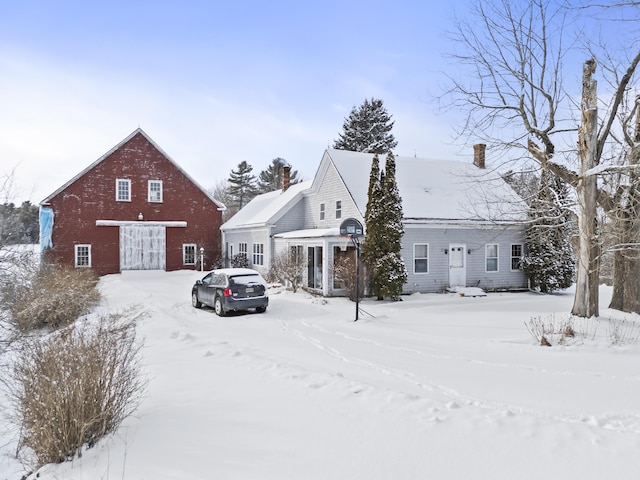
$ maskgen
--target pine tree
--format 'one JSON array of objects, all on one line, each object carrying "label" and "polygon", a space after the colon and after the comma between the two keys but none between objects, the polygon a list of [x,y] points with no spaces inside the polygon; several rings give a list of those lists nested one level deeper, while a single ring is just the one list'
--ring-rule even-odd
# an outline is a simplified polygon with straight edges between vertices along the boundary
[{"label": "pine tree", "polygon": [[253,167],[245,161],[243,161],[237,165],[237,170],[232,170],[228,182],[228,194],[232,204],[231,206],[238,209],[238,210],[244,207],[250,200],[254,198],[257,193],[257,184],[255,176],[251,174]]},{"label": "pine tree", "polygon": [[531,203],[528,214],[530,222],[525,233],[527,245],[527,251],[521,262],[523,270],[529,279],[532,287],[537,288],[545,294],[555,290],[568,288],[573,283],[575,268],[575,263],[573,251],[570,240],[572,215],[567,209],[568,188],[566,184],[547,170],[543,170],[540,180],[540,186],[536,197]]},{"label": "pine tree", "polygon": [[391,118],[384,106],[382,100],[372,98],[369,102],[367,98],[359,108],[353,107],[350,114],[343,123],[343,132],[339,134],[339,139],[334,142],[333,148],[360,152],[381,154],[392,151],[398,144],[391,131],[395,122]]},{"label": "pine tree", "polygon": [[[284,159],[279,157],[272,160],[272,162],[265,170],[261,171],[257,179],[258,193],[265,193],[277,190],[282,188],[282,167],[290,165]],[[290,185],[293,185],[301,181],[298,177],[298,171],[293,169],[290,173]]]}]

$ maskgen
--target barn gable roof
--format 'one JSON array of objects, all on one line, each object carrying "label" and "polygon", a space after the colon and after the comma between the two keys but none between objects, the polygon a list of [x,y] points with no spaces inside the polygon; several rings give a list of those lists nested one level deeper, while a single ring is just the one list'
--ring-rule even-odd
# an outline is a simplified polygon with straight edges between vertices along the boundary
[{"label": "barn gable roof", "polygon": [[130,134],[115,146],[63,185],[39,203],[42,205],[48,205],[52,199],[67,188],[85,175],[110,156],[121,148],[137,135],[141,135],[170,163],[179,171],[195,186],[200,190],[222,210],[226,208],[222,203],[217,200],[201,186],[184,170],[152,139],[139,127]]}]

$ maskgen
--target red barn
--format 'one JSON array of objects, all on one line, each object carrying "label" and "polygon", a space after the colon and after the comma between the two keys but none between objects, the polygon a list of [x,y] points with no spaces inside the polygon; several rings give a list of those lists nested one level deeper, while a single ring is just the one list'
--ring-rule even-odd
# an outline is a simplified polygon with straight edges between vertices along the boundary
[{"label": "red barn", "polygon": [[120,272],[124,270],[173,270],[200,268],[200,256],[203,252],[205,269],[210,269],[220,256],[220,229],[223,206],[202,188],[148,137],[145,132],[139,128],[83,171],[40,203],[41,245],[46,260],[77,267],[92,268],[100,275]]}]

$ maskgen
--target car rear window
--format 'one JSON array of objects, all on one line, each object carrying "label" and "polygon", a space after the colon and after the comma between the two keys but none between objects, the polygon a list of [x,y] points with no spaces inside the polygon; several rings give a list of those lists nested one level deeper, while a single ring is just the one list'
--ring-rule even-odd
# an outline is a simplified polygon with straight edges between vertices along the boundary
[{"label": "car rear window", "polygon": [[264,283],[259,275],[243,275],[239,276],[234,276],[230,278],[230,282],[233,286],[235,284],[238,285],[262,284]]}]

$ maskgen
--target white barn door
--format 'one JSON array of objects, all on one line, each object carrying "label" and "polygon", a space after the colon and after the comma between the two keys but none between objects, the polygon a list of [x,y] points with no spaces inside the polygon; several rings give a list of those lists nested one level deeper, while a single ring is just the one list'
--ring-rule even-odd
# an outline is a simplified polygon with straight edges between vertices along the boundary
[{"label": "white barn door", "polygon": [[164,270],[166,266],[166,227],[162,226],[124,225],[120,227],[120,270]]},{"label": "white barn door", "polygon": [[462,244],[449,244],[449,283],[450,287],[466,287],[466,245]]}]

